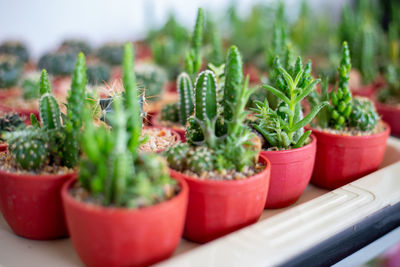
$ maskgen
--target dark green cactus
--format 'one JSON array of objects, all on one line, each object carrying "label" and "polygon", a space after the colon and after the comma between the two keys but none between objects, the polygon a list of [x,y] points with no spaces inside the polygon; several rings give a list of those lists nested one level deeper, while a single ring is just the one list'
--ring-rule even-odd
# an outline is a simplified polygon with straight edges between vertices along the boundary
[{"label": "dark green cactus", "polygon": [[38,72],[34,72],[28,74],[24,76],[22,82],[23,98],[27,100],[32,99],[36,99],[40,97],[40,73]]},{"label": "dark green cactus", "polygon": [[349,125],[354,128],[361,131],[372,131],[376,126],[379,120],[379,117],[373,104],[369,99],[360,97],[355,97],[352,101],[352,111],[350,115],[349,121]]},{"label": "dark green cactus", "polygon": [[147,101],[156,101],[160,99],[165,85],[168,79],[167,74],[164,70],[156,65],[152,64],[140,64],[135,67],[135,71],[137,82],[139,88],[143,89]]},{"label": "dark green cactus", "polygon": [[109,66],[105,64],[101,63],[97,63],[99,64],[92,64],[88,65],[86,71],[87,79],[87,83],[91,85],[96,85],[105,83],[109,81],[111,74],[111,70]]},{"label": "dark green cactus", "polygon": [[193,80],[195,76],[199,71],[202,64],[202,54],[201,52],[203,36],[204,20],[204,15],[203,11],[200,7],[198,10],[195,27],[193,33],[192,38],[191,47],[190,51],[186,54],[185,59],[185,66],[187,72]]},{"label": "dark green cactus", "polygon": [[22,73],[22,67],[20,63],[15,56],[9,55],[1,55],[0,53],[0,89],[16,86],[20,77]]},{"label": "dark green cactus", "polygon": [[44,55],[39,59],[38,66],[39,69],[46,69],[48,73],[57,76],[69,75],[73,73],[74,66],[76,59],[76,54],[72,53],[68,51],[64,51],[62,52],[48,53]]},{"label": "dark green cactus", "polygon": [[169,176],[166,164],[161,158],[154,154],[139,154],[138,148],[140,143],[139,138],[141,129],[139,104],[137,100],[137,91],[133,66],[133,52],[132,45],[128,43],[124,46],[123,69],[124,85],[126,92],[125,96],[117,96],[113,101],[112,132],[108,131],[103,125],[99,127],[95,126],[89,110],[84,110],[84,130],[81,144],[85,155],[81,161],[79,179],[83,187],[90,193],[92,197],[99,200],[105,206],[111,205],[121,207],[136,208],[155,204],[171,197],[165,192],[176,183]]},{"label": "dark green cactus", "polygon": [[173,147],[169,147],[165,150],[164,155],[169,163],[169,166],[173,169],[180,171],[184,171],[187,166],[187,155],[189,151],[189,147],[187,144],[183,143],[178,143]]},{"label": "dark green cactus", "polygon": [[215,168],[213,160],[213,155],[214,151],[206,147],[199,146],[192,150],[189,150],[187,154],[187,166],[188,170],[201,175],[204,172],[212,171]]},{"label": "dark green cactus", "polygon": [[351,113],[352,105],[351,101],[352,99],[352,95],[348,85],[349,75],[351,69],[351,65],[350,54],[347,43],[343,42],[342,59],[340,65],[338,69],[339,77],[339,84],[337,90],[334,90],[330,93],[331,105],[327,107],[330,114],[330,126],[336,129],[343,129],[346,123],[349,118]]},{"label": "dark green cactus", "polygon": [[177,88],[179,96],[178,106],[179,108],[179,120],[181,124],[181,125],[185,125],[188,118],[193,114],[194,106],[194,102],[193,89],[192,82],[189,75],[186,73],[182,73],[178,76],[177,81]]},{"label": "dark green cactus", "polygon": [[161,121],[166,121],[178,123],[180,122],[180,118],[179,113],[180,113],[179,104],[178,102],[174,103],[170,103],[166,104],[162,107],[160,114],[160,117]]},{"label": "dark green cactus", "polygon": [[2,135],[6,132],[12,132],[25,127],[24,119],[19,116],[18,114],[14,113],[7,113],[0,117],[0,140],[4,140]]},{"label": "dark green cactus", "polygon": [[86,55],[88,55],[92,52],[92,48],[90,46],[86,41],[82,40],[76,40],[70,39],[72,40],[65,40],[61,45],[58,50],[61,51],[68,51],[73,53],[77,55],[81,52],[85,54]]},{"label": "dark green cactus", "polygon": [[40,117],[44,127],[50,130],[57,130],[61,128],[61,115],[59,107],[56,99],[51,93],[50,84],[48,79],[47,72],[43,69],[40,81],[40,92],[41,96],[39,105]]},{"label": "dark green cactus", "polygon": [[237,92],[236,90],[238,86],[243,84],[243,65],[241,57],[238,49],[236,46],[232,46],[229,50],[226,60],[225,71],[225,82],[223,103],[224,109],[224,119],[228,121],[232,119],[233,112],[232,109],[232,105],[237,99]]},{"label": "dark green cactus", "polygon": [[12,55],[18,58],[20,62],[24,63],[28,61],[29,59],[29,55],[27,47],[23,44],[17,41],[6,41],[0,45],[0,54],[5,54]]},{"label": "dark green cactus", "polygon": [[119,43],[108,43],[99,48],[97,52],[97,56],[104,62],[111,65],[118,65],[122,63],[123,53],[123,45]]}]

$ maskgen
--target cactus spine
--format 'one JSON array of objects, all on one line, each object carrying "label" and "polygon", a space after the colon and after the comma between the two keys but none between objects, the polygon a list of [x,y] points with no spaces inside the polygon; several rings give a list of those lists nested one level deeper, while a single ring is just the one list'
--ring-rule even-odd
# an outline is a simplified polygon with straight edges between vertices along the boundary
[{"label": "cactus spine", "polygon": [[188,74],[184,72],[179,75],[177,79],[177,88],[179,96],[179,118],[181,125],[185,125],[188,118],[192,115],[194,107],[194,103],[193,90],[192,82]]}]

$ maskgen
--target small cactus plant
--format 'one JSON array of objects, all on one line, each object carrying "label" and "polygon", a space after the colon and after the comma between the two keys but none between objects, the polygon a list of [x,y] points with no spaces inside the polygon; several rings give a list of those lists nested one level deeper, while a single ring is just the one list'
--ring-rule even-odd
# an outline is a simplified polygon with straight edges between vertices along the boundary
[{"label": "small cactus plant", "polygon": [[93,85],[98,85],[109,81],[111,74],[111,70],[109,66],[105,64],[101,63],[96,63],[98,64],[88,64],[86,71],[88,84]]},{"label": "small cactus plant", "polygon": [[202,46],[203,35],[204,21],[204,15],[203,11],[200,7],[198,11],[194,30],[192,35],[191,46],[190,52],[186,53],[185,60],[185,67],[190,77],[194,80],[195,75],[198,73],[202,65],[202,50],[201,52]]},{"label": "small cactus plant", "polygon": [[[189,143],[182,144],[178,144],[167,149],[164,154],[171,167],[181,171],[190,171],[200,176],[209,171],[214,171],[223,172],[227,170],[241,171],[246,167],[254,166],[257,160],[260,146],[253,143],[255,135],[250,130],[243,122],[248,114],[244,109],[250,95],[253,91],[248,89],[248,78],[240,83],[232,83],[235,87],[233,88],[225,85],[224,92],[226,95],[227,90],[235,90],[235,96],[230,102],[230,120],[224,120],[224,115],[218,107],[220,105],[217,100],[217,84],[215,75],[212,71],[207,70],[200,73],[197,77],[195,84],[195,101],[194,114],[189,118],[186,133],[186,137]],[[231,81],[241,81],[242,73],[241,62],[241,58],[237,48],[233,46],[229,50],[226,63],[228,70],[236,70],[230,75],[239,75],[239,77],[231,77]],[[232,60],[232,54],[236,53],[235,60]],[[225,134],[221,134],[221,129],[225,130]]]},{"label": "small cactus plant", "polygon": [[73,71],[76,58],[76,54],[69,51],[64,51],[60,52],[52,52],[45,54],[39,59],[38,66],[41,69],[46,69],[48,73],[57,76],[71,75]]},{"label": "small cactus plant", "polygon": [[32,72],[25,75],[24,76],[22,80],[22,85],[21,85],[23,92],[23,98],[27,100],[31,99],[35,99],[39,98],[40,94],[40,72]]},{"label": "small cactus plant", "polygon": [[29,59],[29,55],[27,47],[24,44],[17,41],[6,41],[0,45],[0,54],[5,54],[12,55],[18,58],[19,61],[23,63],[27,62]]},{"label": "small cactus plant", "polygon": [[117,97],[113,102],[114,114],[111,119],[113,127],[111,133],[103,125],[99,127],[94,126],[89,110],[84,111],[84,132],[82,138],[82,145],[84,156],[81,161],[79,179],[81,186],[89,192],[91,196],[105,206],[111,206],[134,208],[152,205],[172,197],[169,193],[176,182],[169,177],[166,162],[160,157],[154,154],[143,154],[139,153],[141,126],[136,83],[133,67],[133,52],[132,45],[128,43],[124,46],[123,69],[123,81],[125,89],[125,97]]},{"label": "small cactus plant", "polygon": [[86,41],[82,40],[77,40],[69,39],[71,40],[67,40],[63,41],[61,45],[58,50],[61,51],[69,51],[75,54],[77,54],[80,52],[84,53],[85,55],[89,55],[92,51],[92,49],[88,43]]},{"label": "small cactus plant", "polygon": [[278,74],[277,79],[279,80],[274,82],[279,85],[278,89],[269,85],[263,85],[264,88],[276,96],[279,101],[277,109],[271,108],[267,100],[263,102],[257,102],[256,107],[252,110],[256,112],[257,121],[251,125],[266,139],[266,148],[289,149],[302,147],[306,142],[312,131],[304,131],[304,128],[328,102],[323,102],[316,106],[304,117],[302,111],[301,101],[310,94],[314,90],[316,85],[319,81],[312,78],[311,73],[312,69],[310,60],[303,68],[302,59],[299,57],[294,65],[290,66],[288,71],[279,66],[279,61],[275,59]]},{"label": "small cactus plant", "polygon": [[164,70],[156,65],[152,64],[141,64],[135,66],[135,72],[137,81],[139,88],[143,90],[147,101],[156,101],[160,99],[163,89],[168,79],[167,74]]},{"label": "small cactus plant", "polygon": [[115,65],[119,65],[122,63],[123,51],[123,45],[119,43],[107,43],[98,49],[97,54],[97,55],[100,59],[102,61],[113,66]]},{"label": "small cactus plant", "polygon": [[6,132],[12,132],[25,127],[24,119],[19,116],[18,114],[14,113],[7,113],[0,117],[0,141],[4,141],[3,136]]},{"label": "small cactus plant", "polygon": [[40,79],[40,99],[39,106],[41,125],[38,121],[35,116],[31,114],[31,126],[23,130],[12,132],[5,136],[9,144],[10,152],[15,162],[18,167],[28,171],[39,171],[46,164],[51,165],[64,166],[68,168],[72,168],[76,166],[79,152],[79,147],[78,143],[80,136],[83,104],[86,96],[85,94],[86,80],[85,57],[81,52],[78,56],[72,79],[71,91],[68,98],[67,109],[67,114],[62,114],[55,98],[51,93],[51,88],[46,70],[43,70]]},{"label": "small cactus plant", "polygon": [[328,93],[328,85],[326,81],[321,88],[321,94],[313,92],[308,99],[311,106],[317,106],[322,102],[330,101],[330,104],[323,109],[317,117],[317,125],[324,129],[329,128],[337,130],[344,130],[347,128],[351,128],[362,132],[371,131],[375,128],[379,120],[379,117],[374,106],[370,100],[363,98],[353,98],[348,84],[350,69],[351,71],[351,61],[350,54],[347,42],[343,42],[342,57],[340,65],[338,69],[339,79],[339,83],[337,88]]},{"label": "small cactus plant", "polygon": [[22,67],[20,63],[15,56],[10,55],[0,54],[0,89],[2,89],[11,87],[16,86],[20,77],[22,73]]}]

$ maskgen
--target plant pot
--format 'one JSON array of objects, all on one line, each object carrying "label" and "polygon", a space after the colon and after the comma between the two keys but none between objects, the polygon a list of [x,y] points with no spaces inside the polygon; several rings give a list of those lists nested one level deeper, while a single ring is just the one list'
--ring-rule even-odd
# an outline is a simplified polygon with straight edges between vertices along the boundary
[{"label": "plant pot", "polygon": [[233,181],[219,181],[195,178],[173,170],[170,170],[172,177],[183,178],[187,183],[189,187],[189,200],[188,209],[184,233],[184,237],[189,240],[200,243],[204,243],[256,222],[262,214],[267,196],[269,184],[271,164],[264,156],[260,155],[259,161],[267,166],[262,172],[246,179]]},{"label": "plant pot", "polygon": [[2,152],[7,151],[8,145],[7,143],[0,143],[0,152]]},{"label": "plant pot", "polygon": [[314,166],[317,144],[316,136],[311,135],[312,142],[300,148],[278,151],[261,151],[261,154],[270,160],[271,166],[271,173],[270,184],[267,199],[265,204],[265,208],[282,208],[292,204],[298,200],[306,188],[311,178]]},{"label": "plant pot", "polygon": [[391,130],[391,134],[396,136],[400,136],[400,119],[399,121],[400,115],[400,107],[396,107],[384,104],[377,101],[375,101],[375,105],[377,110],[383,121],[385,121],[390,126]]},{"label": "plant pot", "polygon": [[[174,138],[176,142],[181,141],[181,137],[176,131],[169,128],[164,127],[150,126],[143,126],[143,129],[150,129],[154,128],[156,129],[163,130],[163,129],[171,132],[171,135],[175,137]],[[158,153],[162,152],[166,149],[160,149],[156,151],[154,151],[152,152]]]},{"label": "plant pot", "polygon": [[185,131],[184,127],[167,127],[163,126],[159,123],[160,113],[158,113],[156,114],[152,115],[150,119],[151,119],[151,125],[155,127],[158,127],[170,129],[178,133],[179,134],[182,141],[182,142],[186,142]]},{"label": "plant pot", "polygon": [[373,97],[377,89],[376,84],[374,83],[372,84],[371,84],[359,87],[360,88],[351,88],[352,94],[356,96],[361,96],[369,98]]},{"label": "plant pot", "polygon": [[173,252],[181,239],[185,218],[188,196],[188,188],[185,182],[177,178],[181,188],[178,195],[168,201],[152,206],[140,209],[112,208],[89,204],[76,200],[68,191],[76,181],[75,179],[65,184],[62,190],[62,198],[68,227],[74,247],[82,261],[88,266],[129,266],[148,265],[169,257]]},{"label": "plant pot", "polygon": [[313,129],[313,133],[317,138],[317,146],[316,161],[311,182],[316,185],[328,189],[336,189],[370,173],[377,170],[382,161],[386,147],[386,142],[390,132],[390,127],[384,122],[385,130],[381,133],[365,136],[349,136],[337,135]]},{"label": "plant pot", "polygon": [[177,86],[176,81],[171,81],[167,83],[166,87],[166,91],[171,92],[175,92],[173,93],[177,92]]},{"label": "plant pot", "polygon": [[68,235],[63,212],[60,193],[63,184],[71,178],[76,177],[77,173],[71,173],[59,175],[45,175],[23,174],[10,173],[0,170],[0,209],[5,219],[15,234],[26,238],[40,240],[46,240],[67,237]]}]

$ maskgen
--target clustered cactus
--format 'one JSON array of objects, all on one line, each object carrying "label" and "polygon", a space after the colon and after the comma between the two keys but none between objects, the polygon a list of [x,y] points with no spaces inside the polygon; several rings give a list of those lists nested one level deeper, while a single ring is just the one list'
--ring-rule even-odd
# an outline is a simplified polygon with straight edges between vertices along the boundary
[{"label": "clustered cactus", "polygon": [[318,105],[314,106],[310,113],[303,117],[301,102],[307,96],[314,91],[316,86],[320,80],[314,80],[311,75],[312,69],[311,60],[303,67],[301,58],[299,57],[294,65],[290,66],[287,70],[280,66],[279,59],[277,56],[274,61],[278,75],[275,82],[279,86],[276,88],[266,84],[262,86],[278,98],[278,105],[275,109],[270,107],[268,101],[260,102],[256,102],[256,108],[253,109],[256,113],[257,120],[252,125],[266,140],[267,148],[285,149],[298,148],[304,145],[312,131],[304,131],[304,126],[308,124],[324,106],[328,104],[327,102],[322,102]]},{"label": "clustered cactus", "polygon": [[84,123],[85,128],[82,138],[82,148],[85,156],[81,160],[79,179],[81,185],[105,206],[121,206],[131,208],[142,207],[160,202],[173,196],[173,187],[176,182],[169,177],[166,162],[160,157],[154,154],[140,154],[138,149],[140,144],[141,126],[140,108],[138,102],[137,88],[133,68],[134,59],[132,45],[128,43],[124,46],[123,67],[123,81],[125,89],[125,96],[114,99],[113,104],[114,114],[111,119],[113,127],[111,132],[103,126],[98,127],[94,126],[90,112],[86,109]]},{"label": "clustered cactus", "polygon": [[146,98],[146,100],[151,101],[156,101],[160,99],[163,89],[168,79],[167,74],[164,70],[156,65],[152,64],[140,64],[135,67],[135,71],[136,75],[137,83],[140,89],[142,89]]},{"label": "clustered cactus", "polygon": [[369,99],[359,97],[353,98],[348,83],[351,66],[350,52],[348,47],[347,42],[343,42],[342,57],[340,65],[338,69],[339,78],[339,83],[337,88],[328,93],[328,85],[326,81],[321,88],[321,94],[314,92],[310,95],[309,100],[311,106],[319,105],[323,101],[330,101],[330,104],[323,109],[317,116],[317,123],[322,128],[329,128],[339,130],[343,130],[346,128],[352,128],[361,131],[370,131],[374,129],[379,121],[379,117],[373,105]]},{"label": "clustered cactus", "polygon": [[20,62],[15,56],[4,54],[0,54],[0,89],[8,88],[11,87],[16,86],[20,77],[22,73],[22,67]]},{"label": "clustered cactus", "polygon": [[46,70],[43,70],[40,79],[40,101],[39,106],[41,125],[35,116],[31,114],[31,126],[26,129],[9,133],[6,137],[9,144],[9,150],[17,166],[25,170],[32,171],[39,171],[45,165],[54,165],[72,168],[76,166],[79,153],[79,142],[81,127],[82,114],[82,109],[85,97],[86,77],[85,56],[81,53],[79,53],[73,75],[70,94],[69,94],[66,114],[62,114],[56,99],[51,93],[51,88]]},{"label": "clustered cactus", "polygon": [[[229,50],[226,62],[225,76],[229,78],[225,80],[224,89],[224,101],[230,101],[226,107],[217,101],[217,83],[216,78],[213,72],[209,70],[205,70],[197,76],[194,88],[194,114],[188,118],[188,125],[186,131],[186,136],[188,143],[175,145],[166,150],[164,154],[170,166],[179,171],[190,171],[202,176],[204,172],[211,171],[223,171],[230,170],[241,171],[246,167],[254,166],[257,161],[260,148],[259,140],[243,122],[248,114],[245,110],[245,106],[252,91],[248,89],[248,78],[243,82],[242,61],[237,47],[232,46]],[[218,106],[224,106],[220,108]]]}]

